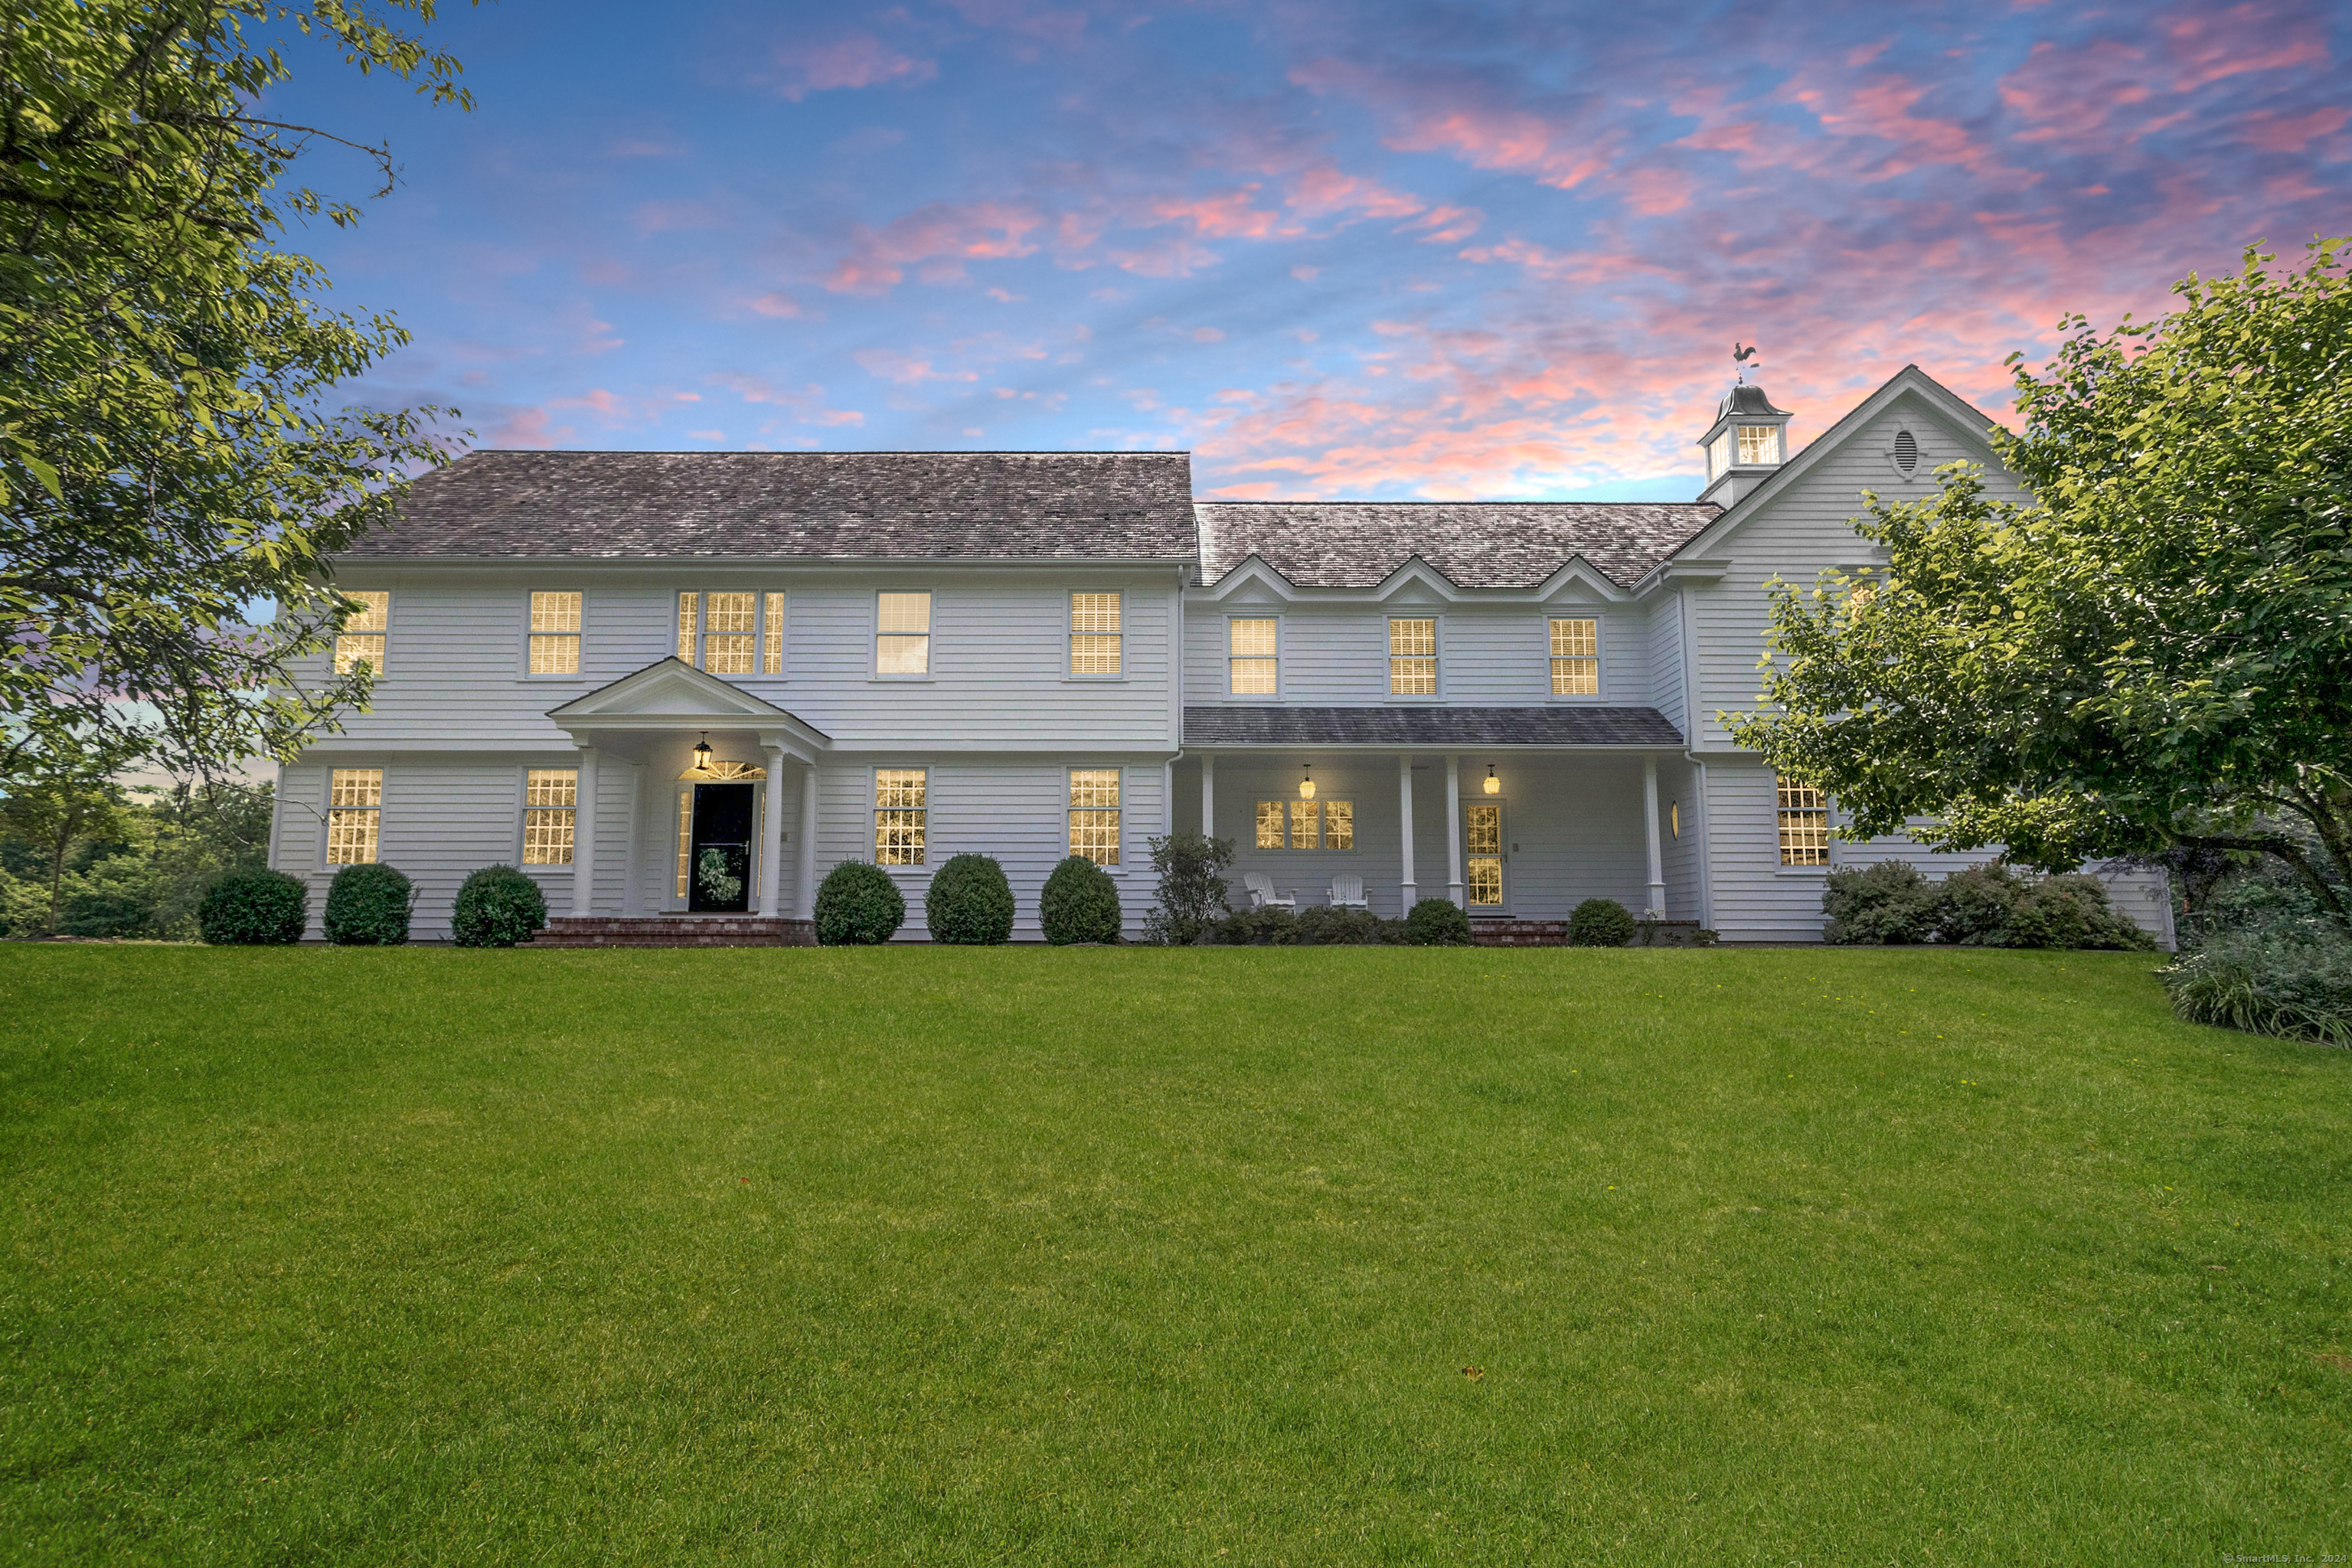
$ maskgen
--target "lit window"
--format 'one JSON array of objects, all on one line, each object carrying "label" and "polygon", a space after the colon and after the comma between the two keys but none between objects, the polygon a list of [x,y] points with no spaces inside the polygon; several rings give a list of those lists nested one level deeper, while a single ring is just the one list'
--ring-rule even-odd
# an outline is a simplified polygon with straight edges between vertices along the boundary
[{"label": "lit window", "polygon": [[1075,593],[1071,594],[1070,673],[1075,676],[1115,676],[1121,673],[1122,658],[1121,613],[1122,595],[1116,593]]},{"label": "lit window", "polygon": [[534,592],[530,594],[529,655],[529,672],[533,675],[576,674],[580,669],[583,595],[578,592]]},{"label": "lit window", "polygon": [[875,826],[875,862],[879,865],[924,865],[927,809],[927,769],[877,769],[876,773]]},{"label": "lit window", "polygon": [[347,619],[334,642],[334,669],[338,675],[351,673],[355,667],[365,662],[377,675],[384,672],[390,593],[374,591],[343,594],[341,597],[359,603],[363,608]]},{"label": "lit window", "polygon": [[1466,900],[1471,906],[1498,906],[1503,902],[1500,805],[1485,803],[1474,803],[1467,808],[1465,838],[1465,864]]},{"label": "lit window", "polygon": [[772,591],[765,595],[765,617],[762,628],[762,674],[781,675],[782,668],[782,636],[785,604],[785,594]]},{"label": "lit window", "polygon": [[1850,616],[1858,615],[1867,607],[1876,596],[1878,590],[1876,583],[1865,580],[1854,584],[1849,591],[1848,610]]},{"label": "lit window", "polygon": [[679,790],[675,885],[677,897],[683,899],[688,897],[691,852],[691,831],[693,791],[689,788]]},{"label": "lit window", "polygon": [[696,660],[699,595],[693,592],[681,592],[678,600],[677,630],[676,657],[682,661],[692,665]]},{"label": "lit window", "polygon": [[1732,434],[1727,430],[1708,444],[1706,448],[1709,481],[1720,478],[1727,469],[1731,463]]},{"label": "lit window", "polygon": [[1261,849],[1353,850],[1353,808],[1351,800],[1290,800],[1274,799],[1255,802],[1255,847]]},{"label": "lit window", "polygon": [[1070,855],[1083,855],[1100,866],[1115,866],[1120,863],[1120,773],[1117,770],[1072,770],[1069,774],[1068,844]]},{"label": "lit window", "polygon": [[875,668],[879,676],[920,676],[929,673],[931,594],[926,593],[883,593],[878,595],[877,644]]},{"label": "lit window", "polygon": [[1784,779],[1778,784],[1778,816],[1780,864],[1797,866],[1824,865],[1828,860],[1828,815],[1826,798],[1813,787]]},{"label": "lit window", "polygon": [[753,673],[757,595],[747,592],[714,592],[708,595],[704,616],[704,659],[702,668],[712,674],[739,675]]},{"label": "lit window", "polygon": [[1390,624],[1390,668],[1391,690],[1392,695],[1435,695],[1437,690],[1437,668],[1434,619],[1391,619]]},{"label": "lit window", "polygon": [[1278,690],[1277,622],[1273,619],[1235,619],[1229,621],[1229,692],[1234,695],[1276,695]]},{"label": "lit window", "polygon": [[1738,461],[1742,464],[1772,465],[1780,462],[1780,443],[1779,427],[1770,426],[1742,426],[1738,428]]},{"label": "lit window", "polygon": [[523,863],[538,865],[568,865],[572,863],[577,782],[576,770],[527,770],[523,847]]},{"label": "lit window", "polygon": [[381,769],[336,769],[331,771],[327,832],[327,863],[341,865],[373,863],[377,859],[383,776]]},{"label": "lit window", "polygon": [[1554,618],[1549,621],[1551,684],[1553,695],[1591,696],[1600,693],[1597,620],[1587,618]]}]

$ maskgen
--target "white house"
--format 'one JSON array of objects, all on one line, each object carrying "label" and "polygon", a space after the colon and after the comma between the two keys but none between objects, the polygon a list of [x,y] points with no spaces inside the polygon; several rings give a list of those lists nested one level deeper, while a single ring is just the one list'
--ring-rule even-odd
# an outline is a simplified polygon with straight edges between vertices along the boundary
[{"label": "white house", "polygon": [[1823,877],[1834,864],[1899,856],[1935,871],[1960,862],[1908,842],[1832,839],[1830,805],[1734,746],[1718,716],[1753,705],[1769,582],[1875,564],[1851,525],[1864,494],[1925,495],[1937,464],[1968,458],[2006,484],[1984,437],[1990,417],[1908,366],[1802,450],[1785,452],[1787,415],[1754,385],[1735,386],[1700,437],[1709,479],[1689,504],[1194,502],[1185,453],[683,453],[478,451],[416,482],[398,522],[339,558],[338,585],[370,605],[333,656],[377,665],[374,703],[281,770],[272,864],[313,879],[315,912],[341,864],[381,858],[417,881],[416,935],[446,936],[457,885],[479,866],[513,862],[541,880],[569,941],[804,941],[817,878],[845,858],[877,861],[908,894],[913,939],[930,868],[966,849],[1003,862],[1029,938],[1045,875],[1066,854],[1087,853],[1117,878],[1131,931],[1153,895],[1146,839],[1181,826],[1234,840],[1236,904],[1247,872],[1310,905],[1351,878],[1381,914],[1434,895],[1462,902],[1493,939],[1540,940],[1591,896],[1742,942],[1818,940]]}]

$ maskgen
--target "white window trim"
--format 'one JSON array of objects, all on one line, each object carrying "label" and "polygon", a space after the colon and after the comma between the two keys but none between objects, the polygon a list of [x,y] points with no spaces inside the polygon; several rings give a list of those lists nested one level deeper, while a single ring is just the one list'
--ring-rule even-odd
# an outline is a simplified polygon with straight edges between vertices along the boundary
[{"label": "white window trim", "polygon": [[[321,770],[320,802],[316,832],[314,870],[330,876],[349,864],[382,864],[384,860],[385,799],[388,795],[394,769],[384,762],[334,759]],[[334,773],[340,771],[372,771],[379,773],[378,805],[373,809],[376,815],[375,859],[371,862],[331,863],[328,859],[331,816],[338,808],[333,805]]]},{"label": "white window trim", "polygon": [[[353,596],[362,593],[380,593],[385,596],[384,626],[379,633],[370,633],[343,631],[336,637],[378,635],[384,638],[383,661],[373,670],[378,682],[387,678],[389,668],[396,660],[394,638],[398,600],[402,595],[402,591],[387,588],[339,588],[334,591],[343,596]],[[331,679],[338,676],[337,667],[339,657],[331,642],[326,652],[326,673]]]},{"label": "white window trim", "polygon": [[[939,634],[940,595],[934,587],[907,585],[875,589],[869,596],[867,647],[869,682],[887,684],[918,684],[936,682],[940,665],[940,639]],[[924,594],[929,595],[929,640],[926,673],[920,675],[886,674],[879,670],[880,600],[883,594]],[[1066,631],[1063,656],[1066,670]]]},{"label": "white window trim", "polygon": [[[790,589],[757,584],[748,588],[738,585],[671,589],[667,598],[667,646],[675,658],[678,599],[688,593],[695,595],[695,622],[691,646],[694,655],[689,666],[719,679],[733,682],[786,680],[790,671],[789,625],[792,597]],[[748,593],[753,597],[751,671],[733,674],[709,670],[707,663],[710,596],[715,593]],[[768,620],[768,597],[774,593],[785,598],[783,632],[779,640],[780,671],[772,675],[763,670]],[[583,639],[587,622],[587,604],[583,588]]]},{"label": "white window trim", "polygon": [[[1381,618],[1381,701],[1388,703],[1442,703],[1448,700],[1445,615],[1435,611],[1427,612],[1390,610]],[[1399,620],[1429,620],[1433,626],[1433,647],[1435,664],[1434,691],[1427,694],[1400,694],[1393,690],[1391,668],[1392,622]]]},{"label": "white window trim", "polygon": [[[1299,804],[1293,783],[1292,793],[1284,796],[1251,791],[1246,796],[1251,806],[1249,836],[1252,847],[1244,850],[1237,848],[1237,854],[1298,856],[1334,855],[1350,857],[1364,853],[1360,807],[1364,797],[1355,793],[1325,798],[1320,793],[1314,803],[1319,811],[1328,813],[1328,806],[1334,799],[1359,808],[1354,817],[1353,846],[1345,849],[1333,848],[1328,844],[1328,814],[1319,818],[1318,847],[1308,850],[1290,847],[1291,808]],[[1259,803],[1279,799],[1285,803],[1285,844],[1279,848],[1255,847],[1256,809]]]},{"label": "white window trim", "polygon": [[[1542,678],[1548,701],[1563,704],[1603,705],[1608,701],[1610,678],[1608,617],[1596,608],[1590,611],[1573,605],[1566,609],[1547,606],[1541,623],[1543,655]],[[1595,625],[1596,691],[1589,696],[1556,693],[1551,690],[1550,622],[1555,619],[1591,619]]]},{"label": "white window trim", "polygon": [[[553,587],[524,588],[521,594],[523,627],[520,654],[520,671],[521,679],[532,682],[581,682],[586,679],[587,666],[585,640],[589,616],[589,596],[587,587],[565,588],[559,585]],[[534,673],[530,667],[531,638],[536,635],[531,629],[531,599],[534,593],[575,592],[581,595],[581,632],[573,635],[580,647],[578,668],[572,672]],[[670,607],[671,616],[675,620],[675,601],[673,597]]]},{"label": "white window trim", "polygon": [[[1230,610],[1224,616],[1226,630],[1220,651],[1223,699],[1228,701],[1248,704],[1279,703],[1284,700],[1284,688],[1287,665],[1286,646],[1286,617],[1279,613],[1259,613]],[[1237,693],[1232,690],[1232,623],[1241,619],[1274,621],[1276,630],[1276,690],[1271,693]]]},{"label": "white window trim", "polygon": [[[579,826],[583,810],[579,803],[579,763],[575,761],[551,764],[524,763],[513,769],[516,805],[512,823],[513,854],[509,864],[527,876],[538,873],[569,877],[577,866]],[[572,772],[574,775],[575,805],[572,809],[573,826],[573,860],[559,863],[527,863],[524,858],[528,815],[532,808],[529,803],[529,774],[534,772]]]},{"label": "white window trim", "polygon": [[1125,875],[1137,858],[1129,853],[1126,833],[1129,813],[1127,767],[1120,763],[1091,763],[1075,762],[1066,763],[1063,771],[1064,857],[1072,852],[1067,849],[1068,814],[1073,808],[1067,805],[1069,775],[1078,772],[1105,772],[1118,774],[1120,805],[1115,808],[1119,816],[1118,844],[1120,859],[1118,865],[1105,866],[1097,861],[1097,868],[1116,879]]},{"label": "white window trim", "polygon": [[[1096,589],[1075,587],[1064,592],[1065,626],[1062,655],[1062,679],[1066,683],[1096,684],[1126,682],[1130,679],[1129,636],[1127,615],[1129,595],[1124,589]],[[1073,669],[1076,612],[1075,598],[1081,594],[1108,595],[1119,600],[1119,643],[1120,668],[1116,674],[1079,674]]]},{"label": "white window trim", "polygon": [[935,781],[931,775],[939,770],[929,762],[876,763],[868,766],[865,800],[864,858],[871,859],[875,853],[876,816],[882,808],[876,804],[878,797],[878,773],[884,771],[923,773],[924,778],[924,861],[918,865],[873,863],[887,875],[928,879],[941,862],[933,839],[930,814],[934,807]]}]

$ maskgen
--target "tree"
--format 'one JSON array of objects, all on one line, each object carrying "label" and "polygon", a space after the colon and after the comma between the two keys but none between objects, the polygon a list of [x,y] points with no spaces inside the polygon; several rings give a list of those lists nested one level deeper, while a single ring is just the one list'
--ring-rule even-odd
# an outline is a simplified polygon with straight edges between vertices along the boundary
[{"label": "tree", "polygon": [[[265,118],[258,105],[292,73],[278,47],[248,42],[247,32],[289,27],[364,73],[385,70],[440,101],[469,108],[454,60],[391,28],[364,0],[16,0],[0,21],[0,788],[26,774],[55,774],[89,738],[133,718],[145,758],[180,773],[216,773],[257,752],[286,758],[343,707],[366,700],[372,673],[363,664],[305,691],[291,680],[293,660],[321,650],[352,609],[327,583],[331,553],[390,514],[406,475],[446,458],[429,432],[444,410],[328,409],[331,390],[408,339],[389,317],[336,314],[318,303],[329,282],[312,261],[278,247],[288,221],[354,222],[357,209],[287,182],[293,163],[326,132]],[[429,22],[434,0],[383,0]],[[256,602],[277,606],[269,625],[245,624]],[[369,148],[386,181],[393,169],[384,148]]]},{"label": "tree", "polygon": [[122,792],[106,777],[105,770],[84,770],[78,752],[58,759],[64,764],[37,777],[18,780],[0,805],[0,833],[37,847],[47,892],[43,933],[55,935],[58,928],[68,861],[77,847],[121,835],[127,825]]},{"label": "tree", "polygon": [[2056,871],[2100,856],[2180,849],[2260,851],[2290,866],[2338,923],[2352,923],[2352,293],[2336,240],[2314,241],[2302,271],[2271,274],[2272,256],[2250,247],[2239,276],[2177,284],[2178,310],[2099,334],[2079,315],[2044,377],[2015,370],[2022,433],[1990,432],[1995,450],[2033,499],[2020,504],[1995,499],[1968,464],[1939,469],[1939,493],[1916,503],[1870,502],[1856,531],[1886,545],[1891,563],[1868,592],[1832,573],[1808,593],[1774,584],[1763,700],[1780,709],[1736,718],[1732,731],[1781,772],[1823,788],[1849,816],[1856,837],[1899,831],[1912,816],[1934,819],[1914,836],[1952,849],[2006,844],[2012,858]]}]

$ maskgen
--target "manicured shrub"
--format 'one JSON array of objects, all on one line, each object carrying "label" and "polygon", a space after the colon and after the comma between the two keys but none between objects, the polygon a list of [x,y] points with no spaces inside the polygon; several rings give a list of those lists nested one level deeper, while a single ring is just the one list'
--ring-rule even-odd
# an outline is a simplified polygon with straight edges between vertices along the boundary
[{"label": "manicured shrub", "polygon": [[851,859],[838,864],[825,876],[815,899],[814,923],[817,941],[824,945],[871,945],[887,942],[905,921],[905,899],[891,879],[877,865]]},{"label": "manicured shrub", "polygon": [[300,878],[264,868],[246,867],[225,871],[211,886],[199,904],[197,917],[200,934],[205,942],[216,945],[268,945],[295,943],[302,938],[307,920],[307,886]]},{"label": "manicured shrub", "polygon": [[1120,940],[1122,919],[1117,886],[1110,875],[1087,857],[1072,855],[1060,862],[1049,875],[1041,895],[1040,918],[1047,941],[1053,944],[1110,943]]},{"label": "manicured shrub", "polygon": [[1568,926],[1568,941],[1572,946],[1623,947],[1636,932],[1634,918],[1622,905],[1612,900],[1595,898],[1584,900],[1571,912]]},{"label": "manicured shrub", "polygon": [[409,879],[387,864],[363,864],[344,867],[331,880],[322,918],[327,941],[341,945],[398,945],[407,942],[415,890]]},{"label": "manicured shrub", "polygon": [[501,864],[480,868],[467,877],[457,896],[452,920],[452,940],[456,945],[474,947],[510,947],[528,941],[547,924],[547,910],[543,892],[536,881],[514,867]]},{"label": "manicured shrub", "polygon": [[2158,973],[2178,1016],[2189,1021],[2338,1046],[2352,1046],[2352,944],[2332,936],[2309,939],[2249,930],[2216,932],[2198,952],[2185,953]]},{"label": "manicured shrub", "polygon": [[1938,911],[1937,888],[1906,861],[1884,861],[1864,868],[1834,869],[1829,872],[1822,906],[1829,918],[1822,936],[1832,944],[1903,945],[1928,942],[1935,938]]},{"label": "manicured shrub", "polygon": [[1213,941],[1231,945],[1294,945],[1299,942],[1297,915],[1288,907],[1273,906],[1232,911],[1213,929]]},{"label": "manicured shrub", "polygon": [[1231,909],[1225,875],[1235,855],[1234,841],[1181,832],[1148,839],[1150,859],[1159,879],[1156,906],[1144,916],[1144,940],[1157,944],[1188,945],[1204,939]]},{"label": "manicured shrub", "polygon": [[1428,898],[1418,900],[1407,913],[1404,923],[1407,929],[1407,941],[1415,945],[1471,945],[1472,938],[1470,921],[1465,911],[1447,899]]},{"label": "manicured shrub", "polygon": [[961,945],[995,945],[1008,942],[1014,918],[1014,900],[1000,862],[983,854],[966,852],[951,857],[935,871],[925,897],[926,925],[934,942]]},{"label": "manicured shrub", "polygon": [[1363,909],[1313,906],[1297,911],[1297,941],[1303,944],[1329,945],[1400,945],[1408,941],[1404,921],[1382,919]]},{"label": "manicured shrub", "polygon": [[1936,916],[1937,941],[1966,945],[2001,946],[2009,918],[2023,890],[2021,880],[2006,866],[1997,861],[1950,874],[1937,888]]},{"label": "manicured shrub", "polygon": [[2024,889],[2004,929],[2002,945],[2019,948],[2076,949],[2120,951],[2154,950],[2155,941],[2127,918],[2111,909],[2105,886],[2093,876],[2067,875],[2049,877]]}]

